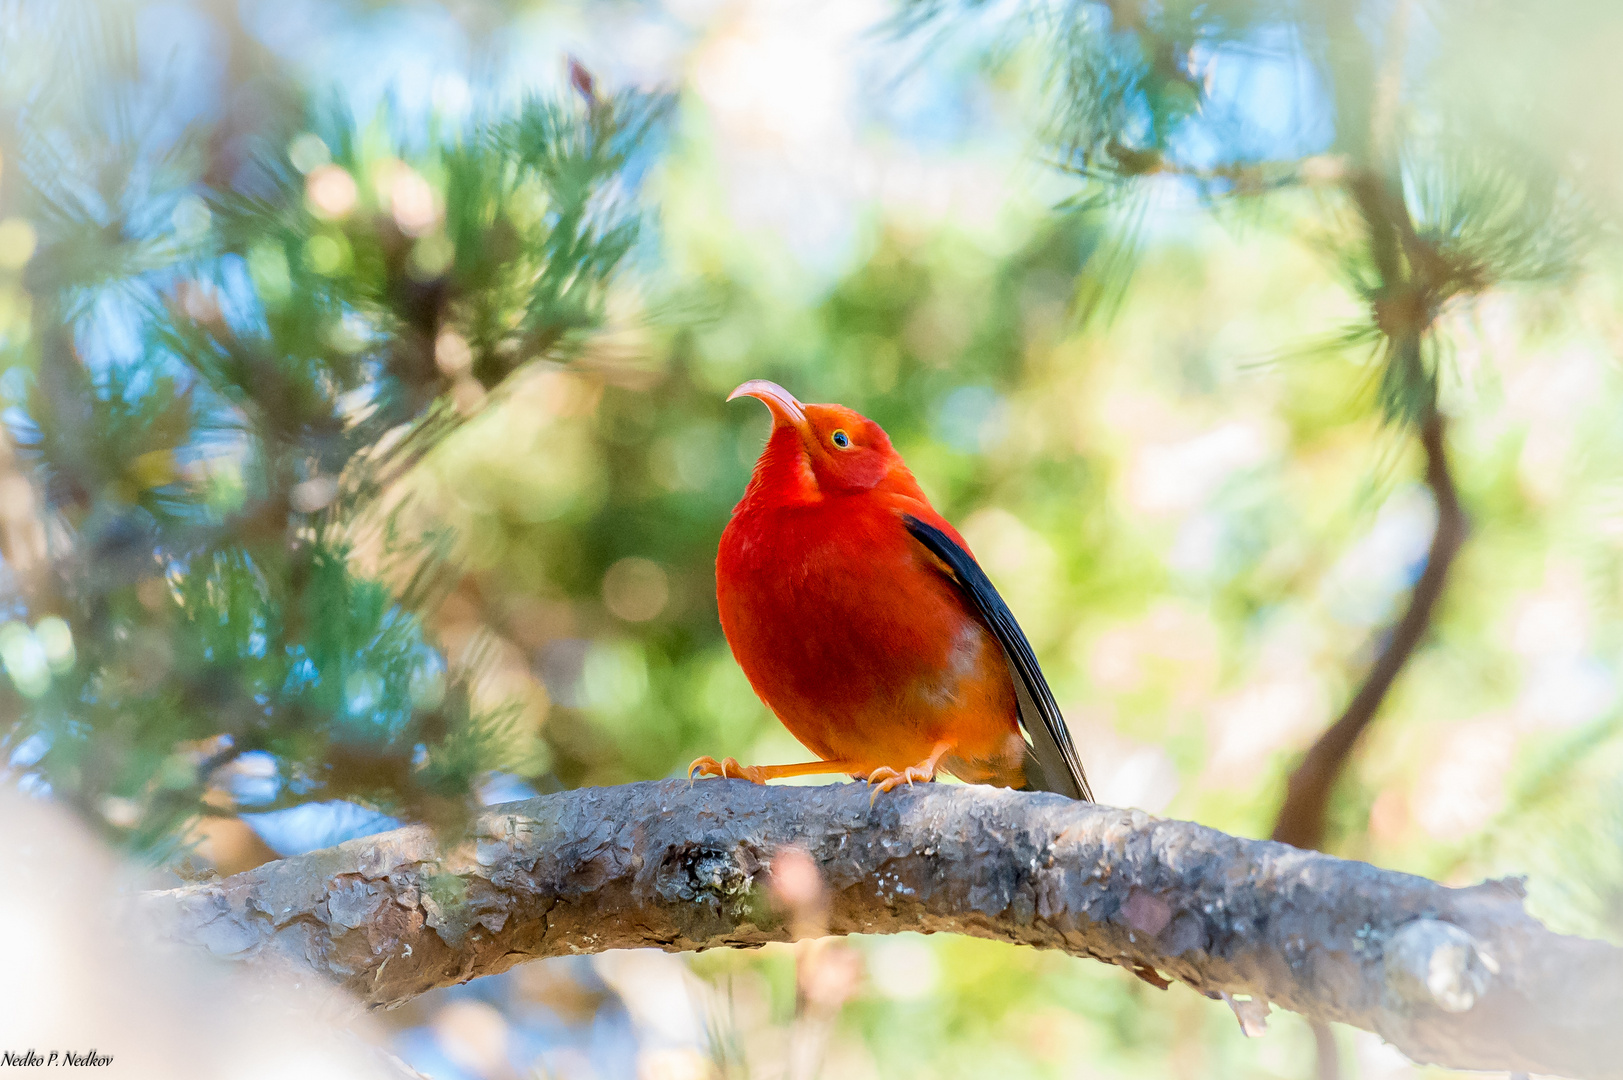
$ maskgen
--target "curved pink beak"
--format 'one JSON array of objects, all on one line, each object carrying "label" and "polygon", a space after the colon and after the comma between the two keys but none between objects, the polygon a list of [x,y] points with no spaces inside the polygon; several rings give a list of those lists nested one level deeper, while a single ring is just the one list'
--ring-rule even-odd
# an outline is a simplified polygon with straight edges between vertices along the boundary
[{"label": "curved pink beak", "polygon": [[807,417],[803,404],[781,386],[770,381],[757,379],[744,382],[728,395],[728,401],[743,397],[753,397],[765,403],[773,415],[775,425],[786,424],[803,431],[807,423]]}]

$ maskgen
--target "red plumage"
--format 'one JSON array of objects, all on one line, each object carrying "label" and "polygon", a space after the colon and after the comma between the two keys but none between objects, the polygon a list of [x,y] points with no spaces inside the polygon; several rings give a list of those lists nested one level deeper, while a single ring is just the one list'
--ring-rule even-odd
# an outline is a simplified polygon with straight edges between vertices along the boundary
[{"label": "red plumage", "polygon": [[717,558],[717,599],[722,625],[735,657],[759,696],[797,739],[822,760],[799,765],[751,767],[701,757],[693,771],[754,779],[837,771],[865,778],[886,789],[899,783],[931,779],[939,767],[965,780],[1027,787],[1029,751],[1021,734],[1019,704],[1004,645],[945,564],[909,530],[922,522],[939,530],[969,558],[967,544],[935,511],[879,425],[840,405],[802,405],[777,385],[756,380],[733,393],[758,398],[772,410],[775,425],[746,491],[723,534]]}]

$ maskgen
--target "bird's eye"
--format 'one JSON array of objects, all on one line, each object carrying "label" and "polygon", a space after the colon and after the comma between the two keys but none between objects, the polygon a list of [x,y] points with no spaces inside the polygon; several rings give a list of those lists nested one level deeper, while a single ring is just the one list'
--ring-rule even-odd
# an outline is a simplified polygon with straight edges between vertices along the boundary
[{"label": "bird's eye", "polygon": [[832,433],[831,440],[836,447],[843,449],[848,448],[851,442],[849,437],[844,430],[837,430]]}]

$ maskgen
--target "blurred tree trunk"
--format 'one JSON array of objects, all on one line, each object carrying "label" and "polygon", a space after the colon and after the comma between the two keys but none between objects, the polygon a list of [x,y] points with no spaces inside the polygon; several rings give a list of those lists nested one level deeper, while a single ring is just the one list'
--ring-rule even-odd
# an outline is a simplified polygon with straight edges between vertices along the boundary
[{"label": "blurred tree trunk", "polygon": [[1447,461],[1444,418],[1434,413],[1422,427],[1418,437],[1426,455],[1425,479],[1436,506],[1437,521],[1423,571],[1412,592],[1407,608],[1393,628],[1359,689],[1339,718],[1318,738],[1288,780],[1287,793],[1272,834],[1274,840],[1305,849],[1321,849],[1324,843],[1329,797],[1359,739],[1377,713],[1400,672],[1425,637],[1454,560],[1466,536],[1467,523]]}]

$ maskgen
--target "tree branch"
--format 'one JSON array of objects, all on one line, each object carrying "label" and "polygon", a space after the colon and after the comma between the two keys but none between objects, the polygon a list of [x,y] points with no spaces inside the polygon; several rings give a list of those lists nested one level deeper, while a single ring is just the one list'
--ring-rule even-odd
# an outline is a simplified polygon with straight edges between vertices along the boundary
[{"label": "tree branch", "polygon": [[1426,459],[1426,481],[1436,504],[1437,520],[1424,570],[1413,588],[1409,604],[1358,691],[1341,716],[1317,740],[1288,780],[1287,793],[1272,834],[1274,840],[1313,850],[1323,846],[1328,799],[1359,737],[1372,721],[1401,670],[1424,637],[1453,561],[1465,539],[1467,524],[1446,457],[1444,421],[1434,410],[1419,432]]},{"label": "tree branch", "polygon": [[862,784],[767,789],[739,781],[677,781],[571,791],[495,808],[482,815],[474,838],[447,850],[426,827],[411,827],[263,866],[237,876],[148,895],[148,904],[171,920],[168,932],[226,956],[284,958],[328,974],[372,1005],[390,1007],[432,988],[499,972],[531,958],[647,946],[673,951],[752,946],[793,937],[792,921],[768,900],[775,858],[792,847],[808,853],[828,886],[827,926],[832,933],[956,932],[1094,957],[1152,977],[1157,970],[1210,996],[1250,994],[1306,1015],[1375,1030],[1415,1059],[1456,1067],[1623,1078],[1623,948],[1554,934],[1524,912],[1516,885],[1495,882],[1462,889],[1274,843],[1232,837],[1201,826],[1042,795],[973,786],[924,785],[871,798]]}]

